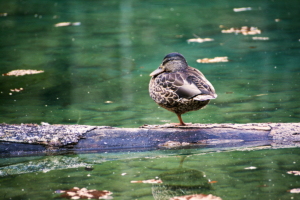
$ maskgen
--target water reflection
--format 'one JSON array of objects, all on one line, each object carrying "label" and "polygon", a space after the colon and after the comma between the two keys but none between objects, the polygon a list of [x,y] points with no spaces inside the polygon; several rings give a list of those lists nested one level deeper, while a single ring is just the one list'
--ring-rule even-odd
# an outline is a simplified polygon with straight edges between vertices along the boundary
[{"label": "water reflection", "polygon": [[42,159],[33,159],[29,161],[14,164],[10,164],[5,166],[0,167],[0,176],[9,176],[28,173],[41,172],[46,173],[55,170],[59,170],[73,168],[87,167],[89,169],[90,165],[87,163],[83,162],[80,158],[76,157],[59,156],[51,157],[53,156],[49,156]]},{"label": "water reflection", "polygon": [[[230,149],[221,151],[212,149],[174,150],[138,152],[103,153],[56,156],[34,157],[4,158],[0,159],[0,192],[6,199],[20,199],[26,197],[32,199],[50,199],[57,198],[62,194],[54,192],[60,190],[68,190],[75,187],[101,191],[106,190],[111,191],[114,199],[168,199],[176,195],[201,194],[209,194],[225,199],[280,199],[289,199],[298,197],[290,192],[300,187],[298,172],[300,160],[299,148],[269,149],[257,148],[242,148],[238,150]],[[161,179],[162,183],[154,184],[132,183],[133,180]],[[93,166],[93,171],[85,170],[86,166]]]},{"label": "water reflection", "polygon": [[163,182],[162,184],[153,184],[152,189],[152,193],[155,200],[167,200],[172,198],[176,196],[181,196],[194,194],[209,193],[210,190],[212,190],[212,186],[204,173],[198,170],[186,168],[183,167],[183,163],[187,156],[180,156],[180,164],[178,168],[168,170],[160,175],[159,176]]}]

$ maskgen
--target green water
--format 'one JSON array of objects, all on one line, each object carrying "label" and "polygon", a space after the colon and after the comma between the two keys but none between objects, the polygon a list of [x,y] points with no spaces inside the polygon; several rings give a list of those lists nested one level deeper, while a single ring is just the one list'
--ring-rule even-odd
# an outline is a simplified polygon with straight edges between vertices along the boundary
[{"label": "green water", "polygon": [[[213,101],[203,110],[188,113],[182,116],[185,122],[202,123],[292,122],[298,122],[300,115],[299,103],[300,45],[299,28],[300,6],[298,0],[282,1],[271,0],[237,1],[201,1],[197,0],[179,1],[144,1],[132,0],[116,1],[110,0],[98,1],[66,0],[58,1],[11,0],[0,2],[0,75],[18,69],[26,69],[45,70],[41,74],[18,76],[0,76],[0,123],[34,123],[47,122],[51,124],[72,124],[105,125],[121,127],[137,127],[144,124],[160,124],[179,121],[175,114],[158,107],[148,95],[149,74],[160,65],[164,56],[171,52],[179,52],[185,56],[189,65],[202,71],[215,88],[219,98]],[[269,40],[253,40],[251,35],[222,34],[220,25],[229,28],[233,27],[254,26],[261,30],[262,34],[253,36],[269,37]],[[197,63],[196,59],[213,58],[218,56],[228,56],[229,62],[210,64]],[[213,38],[214,41],[202,43],[187,43],[187,39],[194,38],[194,34],[202,38]],[[54,27],[54,25],[63,22],[80,22],[79,26]],[[251,7],[250,11],[234,12],[232,8]],[[21,92],[10,92],[16,88],[24,88]]]},{"label": "green water", "polygon": [[[265,149],[257,149],[217,150],[198,149],[180,150],[167,150],[140,152],[107,153],[53,156],[22,158],[0,158],[0,192],[3,199],[63,199],[54,191],[70,189],[74,187],[102,190],[108,190],[113,192],[113,198],[117,200],[127,199],[150,200],[156,199],[167,200],[174,195],[195,194],[212,194],[220,197],[224,200],[245,199],[300,199],[300,194],[292,194],[287,191],[300,186],[300,177],[286,173],[292,170],[300,170],[300,149],[296,148],[284,149],[270,149],[266,146]],[[155,179],[160,178],[164,183],[158,184],[131,183],[131,181]],[[92,166],[95,170],[89,171],[85,170],[85,166]],[[246,169],[252,166],[257,169]],[[182,159],[184,164],[179,166]],[[207,182],[214,182],[213,185]]]}]

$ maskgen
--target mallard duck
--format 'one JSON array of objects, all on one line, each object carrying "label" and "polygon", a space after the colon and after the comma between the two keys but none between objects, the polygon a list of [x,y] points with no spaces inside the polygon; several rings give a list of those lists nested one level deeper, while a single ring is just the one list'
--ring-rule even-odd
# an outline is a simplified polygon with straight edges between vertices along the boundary
[{"label": "mallard duck", "polygon": [[165,56],[162,63],[159,68],[154,71],[150,74],[151,78],[149,86],[149,92],[152,99],[160,106],[168,110],[177,114],[180,123],[177,125],[182,126],[186,125],[182,120],[181,115],[187,112],[192,111],[198,110],[205,107],[209,103],[211,99],[218,98],[214,88],[212,85],[199,70],[196,69],[189,66],[188,65],[183,55],[176,53],[171,53]]}]

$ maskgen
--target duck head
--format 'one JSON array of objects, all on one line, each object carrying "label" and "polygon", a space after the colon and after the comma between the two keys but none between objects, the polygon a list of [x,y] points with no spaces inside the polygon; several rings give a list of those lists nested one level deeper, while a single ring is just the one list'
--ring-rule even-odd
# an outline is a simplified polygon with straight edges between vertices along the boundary
[{"label": "duck head", "polygon": [[188,68],[188,65],[184,57],[179,53],[173,52],[175,53],[171,53],[165,56],[162,63],[159,67],[159,68],[154,71],[150,74],[150,76],[154,76],[164,72],[173,72],[182,71]]}]

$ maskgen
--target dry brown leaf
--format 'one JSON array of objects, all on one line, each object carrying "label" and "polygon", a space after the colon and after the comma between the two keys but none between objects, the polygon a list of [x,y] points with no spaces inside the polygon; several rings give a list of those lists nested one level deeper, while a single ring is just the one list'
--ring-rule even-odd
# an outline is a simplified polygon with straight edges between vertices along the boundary
[{"label": "dry brown leaf", "polygon": [[293,193],[300,193],[300,188],[293,188],[295,189],[288,190],[288,192]]},{"label": "dry brown leaf", "polygon": [[251,7],[244,7],[240,8],[236,8],[232,9],[235,11],[233,12],[239,12],[251,10]]},{"label": "dry brown leaf", "polygon": [[113,197],[109,196],[113,194],[113,193],[109,191],[105,190],[101,191],[93,189],[94,190],[88,190],[85,188],[79,189],[81,188],[75,187],[74,188],[67,190],[57,190],[56,193],[63,193],[60,197],[64,198],[73,199],[113,199]]},{"label": "dry brown leaf", "polygon": [[45,72],[42,70],[34,70],[28,69],[30,70],[14,70],[4,74],[1,75],[4,76],[21,76],[26,75],[37,74]]},{"label": "dry brown leaf", "polygon": [[207,195],[203,194],[195,194],[193,195],[189,195],[181,196],[177,197],[177,196],[170,199],[168,200],[223,200],[220,197],[214,196],[211,194]]},{"label": "dry brown leaf", "polygon": [[211,38],[192,38],[187,40],[188,43],[193,42],[201,43],[215,40]]},{"label": "dry brown leaf", "polygon": [[241,29],[233,28],[231,28],[226,30],[222,30],[222,33],[236,33],[234,34],[242,33],[244,35],[252,35],[261,34],[261,30],[260,30],[256,27],[250,27],[250,28],[246,26],[245,26],[241,27]]},{"label": "dry brown leaf", "polygon": [[300,171],[289,171],[286,173],[291,174],[293,174],[297,176],[299,176],[300,175]]},{"label": "dry brown leaf", "polygon": [[61,22],[54,25],[56,27],[73,26],[78,26],[82,23],[78,22],[72,22],[74,23],[70,22]]},{"label": "dry brown leaf", "polygon": [[163,183],[162,180],[158,179],[152,179],[148,180],[136,181],[131,181],[131,183],[153,183],[151,184],[158,183]]},{"label": "dry brown leaf", "polygon": [[200,63],[211,63],[224,62],[228,62],[228,57],[226,56],[222,57],[209,58],[197,59],[197,62]]}]

